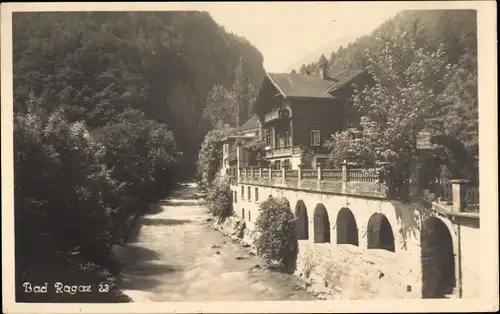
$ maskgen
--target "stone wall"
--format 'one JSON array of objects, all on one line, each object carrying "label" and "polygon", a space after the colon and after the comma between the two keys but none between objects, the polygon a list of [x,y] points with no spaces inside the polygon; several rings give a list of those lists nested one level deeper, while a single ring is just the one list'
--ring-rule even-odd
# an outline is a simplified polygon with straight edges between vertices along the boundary
[{"label": "stone wall", "polygon": [[482,266],[482,255],[481,251],[482,245],[479,228],[465,225],[461,225],[460,228],[460,242],[461,264],[462,288],[462,296],[465,298],[475,298],[480,297],[480,291],[481,287],[480,278],[480,270]]},{"label": "stone wall", "polygon": [[368,253],[360,248],[350,245],[333,246],[327,243],[317,245],[307,241],[299,241],[299,255],[295,274],[305,281],[308,290],[320,295],[324,299],[362,299],[385,298],[389,299],[400,298],[420,298],[419,281],[414,281],[412,277],[407,275],[413,270],[398,262],[396,256],[390,252],[383,250],[372,250]]},{"label": "stone wall", "polygon": [[[456,269],[456,279],[461,278],[462,286],[462,297],[466,298],[479,296],[480,243],[478,226],[462,225],[438,214],[423,203],[407,203],[393,202],[375,197],[363,197],[320,192],[304,189],[290,189],[284,186],[251,185],[244,183],[245,195],[241,200],[241,184],[232,188],[238,192],[238,199],[234,206],[236,215],[241,219],[243,209],[247,228],[245,232],[246,242],[251,243],[255,236],[252,232],[254,223],[258,216],[260,202],[271,196],[288,198],[293,213],[299,200],[305,204],[307,214],[309,239],[300,241],[300,248],[297,274],[310,281],[311,287],[330,298],[362,298],[387,297],[416,298],[420,297],[422,286],[421,244],[420,233],[423,223],[431,217],[435,217],[445,225],[451,236]],[[394,242],[394,252],[368,248],[368,227],[370,219],[375,214],[382,215],[386,218],[392,230]],[[337,244],[337,219],[342,208],[348,208],[352,213],[356,221],[359,246]],[[330,243],[313,243],[314,235],[314,214],[317,204],[322,204],[326,209],[330,230]],[[248,199],[246,194],[247,186],[252,186],[252,198],[255,194],[255,186],[259,191],[259,199]],[[310,264],[311,280],[304,275],[304,266]],[[320,278],[326,278],[326,286],[321,287]],[[453,297],[458,297],[459,288],[454,290]],[[336,273],[339,279],[328,279]],[[381,278],[375,277],[381,273],[385,274]],[[250,212],[251,221],[248,220]]]}]

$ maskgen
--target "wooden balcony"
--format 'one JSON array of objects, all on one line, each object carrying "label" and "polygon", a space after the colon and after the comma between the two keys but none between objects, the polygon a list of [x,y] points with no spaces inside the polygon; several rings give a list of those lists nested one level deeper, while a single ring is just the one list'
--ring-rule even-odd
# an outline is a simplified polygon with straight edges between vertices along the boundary
[{"label": "wooden balcony", "polygon": [[[291,155],[300,154],[301,150],[299,145],[296,145],[292,146],[286,146],[273,148],[269,148],[266,152],[266,158],[273,158],[291,156]],[[329,150],[327,148],[320,146],[310,146],[309,149],[311,153],[316,155],[321,154],[329,154]]]},{"label": "wooden balcony", "polygon": [[271,148],[266,151],[266,158],[270,158],[281,157],[291,156],[294,152],[294,147],[290,146],[285,146],[283,147]]},{"label": "wooden balcony", "polygon": [[287,109],[275,109],[275,110],[271,112],[266,114],[264,117],[264,123],[268,123],[274,121],[290,117],[289,112]]}]

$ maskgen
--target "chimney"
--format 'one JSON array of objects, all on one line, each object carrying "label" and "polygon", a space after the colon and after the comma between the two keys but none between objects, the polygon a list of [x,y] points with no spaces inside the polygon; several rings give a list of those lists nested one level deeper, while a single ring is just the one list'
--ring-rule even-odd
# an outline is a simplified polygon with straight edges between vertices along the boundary
[{"label": "chimney", "polygon": [[328,77],[328,63],[326,62],[322,62],[324,63],[319,64],[318,69],[319,76],[324,80],[326,80]]}]

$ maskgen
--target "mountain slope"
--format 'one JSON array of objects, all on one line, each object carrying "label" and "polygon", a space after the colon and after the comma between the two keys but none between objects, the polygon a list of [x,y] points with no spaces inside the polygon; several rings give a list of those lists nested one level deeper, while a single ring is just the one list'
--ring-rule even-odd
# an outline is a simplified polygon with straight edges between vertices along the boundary
[{"label": "mountain slope", "polygon": [[185,11],[168,11],[164,12],[72,12],[56,13],[48,12],[26,13],[13,13],[14,112],[24,112],[30,94],[36,98],[44,98],[43,106],[54,108],[63,105],[70,120],[84,120],[91,128],[100,127],[108,123],[112,117],[126,108],[141,109],[149,117],[166,124],[175,134],[177,143],[187,161],[192,165],[206,128],[201,117],[208,93],[215,84],[230,85],[234,79],[234,72],[240,57],[244,57],[250,69],[251,81],[258,86],[264,75],[262,54],[246,40],[228,32],[218,25],[207,12]]}]

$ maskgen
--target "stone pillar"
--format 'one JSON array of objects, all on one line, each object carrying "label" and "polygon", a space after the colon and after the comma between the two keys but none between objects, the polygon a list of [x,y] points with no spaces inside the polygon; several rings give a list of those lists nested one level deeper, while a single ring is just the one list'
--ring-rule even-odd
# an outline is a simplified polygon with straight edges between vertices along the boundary
[{"label": "stone pillar", "polygon": [[268,169],[269,179],[268,177],[269,183],[270,185],[272,182],[272,169],[270,166]]},{"label": "stone pillar", "polygon": [[323,179],[322,168],[323,167],[321,163],[318,163],[317,166],[317,179],[318,189],[322,188],[321,187],[321,183]]},{"label": "stone pillar", "polygon": [[242,147],[238,145],[236,150],[237,166],[237,181],[239,182],[241,179],[241,165],[240,160],[242,152],[241,151]]},{"label": "stone pillar", "polygon": [[452,188],[452,197],[453,203],[452,207],[454,211],[459,212],[463,212],[465,209],[467,204],[466,203],[466,191],[467,185],[470,181],[463,179],[454,179],[456,180],[451,180]]},{"label": "stone pillar", "polygon": [[261,181],[263,177],[263,168],[261,167],[259,167],[259,181]]},{"label": "stone pillar", "polygon": [[284,168],[280,169],[282,170],[282,183],[285,184],[286,184],[286,169]]},{"label": "stone pillar", "polygon": [[342,163],[342,190],[344,193],[347,189],[348,175],[348,171],[347,162],[345,159]]}]

